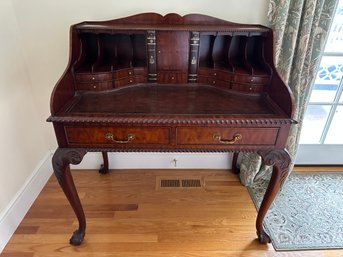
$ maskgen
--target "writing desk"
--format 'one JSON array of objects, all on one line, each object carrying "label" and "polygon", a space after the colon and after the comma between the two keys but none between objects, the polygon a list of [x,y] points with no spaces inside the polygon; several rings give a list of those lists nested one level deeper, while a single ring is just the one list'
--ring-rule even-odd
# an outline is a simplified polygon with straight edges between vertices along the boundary
[{"label": "writing desk", "polygon": [[77,217],[79,225],[69,242],[74,245],[81,244],[85,235],[86,219],[68,165],[80,163],[87,152],[102,152],[104,157],[103,174],[108,170],[107,152],[133,151],[144,152],[234,152],[254,152],[260,154],[264,163],[273,166],[272,178],[258,213],[256,224],[258,238],[261,243],[270,242],[270,238],[265,232],[262,224],[266,213],[286,177],[290,161],[289,153],[284,149],[293,119],[293,102],[292,95],[275,70],[273,59],[274,52],[273,33],[269,28],[257,25],[245,25],[232,23],[203,15],[193,14],[182,17],[176,14],[161,15],[153,13],[145,13],[121,19],[103,22],[84,22],[71,26],[70,60],[66,70],[54,88],[51,99],[51,115],[47,120],[53,123],[58,145],[52,161],[55,174]]}]

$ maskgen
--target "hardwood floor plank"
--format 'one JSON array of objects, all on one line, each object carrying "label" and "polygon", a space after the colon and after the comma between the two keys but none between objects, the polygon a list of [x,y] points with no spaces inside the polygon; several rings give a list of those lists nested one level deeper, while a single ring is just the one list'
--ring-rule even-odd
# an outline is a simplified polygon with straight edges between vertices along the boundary
[{"label": "hardwood floor plank", "polygon": [[6,252],[1,254],[1,257],[34,257],[34,253],[32,252],[26,252],[28,253],[22,252],[17,252],[13,251],[15,252],[10,252],[6,253]]},{"label": "hardwood floor plank", "polygon": [[15,234],[36,234],[39,228],[39,226],[31,226],[27,225],[23,225],[21,226],[20,226],[16,229]]},{"label": "hardwood floor plank", "polygon": [[[114,170],[104,176],[93,170],[73,170],[72,173],[81,198],[87,219],[87,229],[84,244],[78,247],[69,245],[68,240],[77,226],[77,221],[55,178],[51,177],[4,250],[0,257],[64,257],[68,256],[85,257],[95,256],[100,257],[206,257],[333,257],[343,256],[342,250],[319,251],[276,252],[271,245],[260,245],[256,239],[255,228],[256,210],[245,187],[241,185],[237,176],[226,170]],[[196,189],[171,188],[164,190],[155,186],[158,178],[170,176],[182,178],[201,177],[204,186]],[[321,169],[300,167],[294,169],[304,172]],[[331,169],[339,170],[339,166]]]}]

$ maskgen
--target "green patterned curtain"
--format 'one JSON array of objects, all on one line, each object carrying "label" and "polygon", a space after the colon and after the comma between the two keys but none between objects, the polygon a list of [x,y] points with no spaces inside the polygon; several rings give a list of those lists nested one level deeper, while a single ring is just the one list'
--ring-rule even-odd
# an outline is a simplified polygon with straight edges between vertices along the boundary
[{"label": "green patterned curtain", "polygon": [[[315,78],[318,67],[320,62],[321,54],[324,48],[336,6],[338,1],[336,0],[270,0],[270,3],[268,16],[271,28],[275,31],[276,47],[276,65],[279,72],[284,81],[290,86],[295,98],[295,119],[300,123],[291,127],[291,130],[286,147],[294,161],[299,141],[303,118],[309,97],[310,90]],[[240,156],[240,177],[243,184],[249,186],[259,177],[265,175],[270,169],[261,165],[261,157],[256,154],[247,153]],[[290,171],[294,167],[292,163]]]}]

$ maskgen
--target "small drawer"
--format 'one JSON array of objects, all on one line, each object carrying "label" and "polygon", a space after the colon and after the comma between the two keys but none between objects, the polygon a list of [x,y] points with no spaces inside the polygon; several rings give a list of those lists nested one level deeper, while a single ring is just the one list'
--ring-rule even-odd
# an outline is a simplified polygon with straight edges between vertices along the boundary
[{"label": "small drawer", "polygon": [[65,130],[67,139],[69,144],[74,145],[110,145],[141,144],[152,144],[161,145],[169,143],[169,129],[167,128],[153,127],[155,128],[120,127],[66,127]]},{"label": "small drawer", "polygon": [[111,81],[106,81],[108,82],[90,83],[77,83],[77,90],[92,91],[94,91],[109,90],[113,88],[113,82]]},{"label": "small drawer", "polygon": [[134,74],[134,70],[130,68],[126,68],[128,69],[124,69],[116,70],[114,73],[114,78],[117,79],[125,78],[131,76],[135,75]]},{"label": "small drawer", "polygon": [[133,77],[129,77],[121,79],[115,80],[115,87],[121,87],[138,83],[146,83],[147,81],[147,77],[141,76],[131,76]]},{"label": "small drawer", "polygon": [[256,93],[260,93],[264,91],[265,89],[265,85],[261,85],[247,84],[241,84],[233,82],[231,84],[231,88],[234,90],[244,92]]},{"label": "small drawer", "polygon": [[243,83],[261,84],[268,84],[269,80],[270,80],[270,76],[266,75],[267,76],[260,76],[244,75],[234,74],[233,76],[233,80],[234,82]]},{"label": "small drawer", "polygon": [[160,71],[159,70],[157,79],[158,83],[187,83],[188,77],[187,78],[187,73],[183,72],[164,71]]},{"label": "small drawer", "polygon": [[231,83],[230,81],[226,81],[211,77],[199,76],[198,77],[198,83],[206,84],[228,89],[231,88]]},{"label": "small drawer", "polygon": [[76,74],[75,75],[76,81],[82,83],[92,82],[96,82],[111,81],[112,79],[112,73],[78,73]]},{"label": "small drawer", "polygon": [[223,88],[230,89],[231,87],[231,83],[230,81],[226,81],[217,79],[218,80],[213,80],[212,83],[212,85],[214,85],[218,87]]},{"label": "small drawer", "polygon": [[228,70],[221,69],[217,68],[214,69],[210,68],[199,68],[198,71],[198,75],[201,76],[208,76],[210,77],[219,79],[224,80],[230,81],[232,78],[232,72],[231,72]]},{"label": "small drawer", "polygon": [[129,77],[127,78],[126,78],[115,80],[115,85],[116,89],[117,87],[121,87],[134,84],[135,82],[135,81],[134,77]]},{"label": "small drawer", "polygon": [[225,146],[236,145],[274,145],[276,141],[279,129],[280,128],[177,128],[177,144],[182,145],[221,145]]},{"label": "small drawer", "polygon": [[209,85],[218,86],[216,87],[230,88],[230,83],[228,80],[227,82],[222,80],[217,80],[219,79],[209,77],[207,80],[207,84]]}]

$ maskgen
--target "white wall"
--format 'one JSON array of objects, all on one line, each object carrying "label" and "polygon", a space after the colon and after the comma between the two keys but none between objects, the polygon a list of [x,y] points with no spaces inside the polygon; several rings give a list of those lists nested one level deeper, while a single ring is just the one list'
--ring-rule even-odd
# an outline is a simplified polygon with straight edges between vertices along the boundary
[{"label": "white wall", "polygon": [[70,25],[84,20],[102,20],[118,18],[142,12],[157,12],[163,14],[174,12],[184,15],[190,13],[201,13],[236,22],[266,24],[268,0],[216,0],[174,0],[170,1],[154,0],[139,1],[139,0],[112,1],[108,0],[60,0],[56,1],[36,0],[0,0],[0,72],[0,156],[1,160],[0,185],[0,217],[9,207],[23,187],[39,168],[37,166],[50,149],[55,149],[56,145],[52,125],[44,121],[49,115],[49,102],[52,88],[63,72],[67,64],[68,59],[69,29]]},{"label": "white wall", "polygon": [[23,54],[23,47],[21,33],[15,18],[15,13],[10,0],[0,0],[0,24],[2,24],[0,31],[0,134],[0,204],[0,215],[5,208],[25,182],[40,161],[46,154],[48,148],[47,139],[41,136],[44,131],[41,124],[39,108],[34,102],[28,67]]}]

